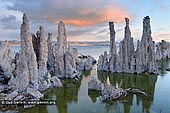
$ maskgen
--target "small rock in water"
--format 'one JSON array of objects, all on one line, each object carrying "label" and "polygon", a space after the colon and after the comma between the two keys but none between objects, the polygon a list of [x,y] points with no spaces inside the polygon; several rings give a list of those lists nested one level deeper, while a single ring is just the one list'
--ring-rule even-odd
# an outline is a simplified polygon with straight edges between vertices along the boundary
[{"label": "small rock in water", "polygon": [[98,80],[96,75],[93,75],[88,83],[88,89],[91,90],[96,90],[101,91],[102,89],[101,82]]},{"label": "small rock in water", "polygon": [[113,88],[113,86],[111,85],[105,85],[104,89],[102,91],[102,95],[101,93],[100,99],[103,101],[110,101],[118,99],[122,97],[125,97],[127,94],[126,90],[125,90],[121,88]]},{"label": "small rock in water", "polygon": [[53,84],[53,86],[57,87],[61,87],[62,85],[62,84],[60,80],[57,76],[53,76],[51,79],[51,80]]},{"label": "small rock in water", "polygon": [[170,67],[166,69],[166,71],[170,71]]}]

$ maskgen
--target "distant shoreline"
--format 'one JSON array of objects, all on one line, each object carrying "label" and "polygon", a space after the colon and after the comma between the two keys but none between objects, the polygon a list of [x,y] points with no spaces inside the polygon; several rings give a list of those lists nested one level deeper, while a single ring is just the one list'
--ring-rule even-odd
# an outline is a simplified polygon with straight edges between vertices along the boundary
[{"label": "distant shoreline", "polygon": [[[76,41],[74,42],[71,41],[67,43],[69,44],[67,45],[72,46],[109,46],[110,44],[110,42],[109,41],[105,41],[93,42],[85,42],[87,41],[83,42]],[[8,41],[8,44],[11,46],[20,46],[20,41],[14,40],[10,41],[12,40]]]}]

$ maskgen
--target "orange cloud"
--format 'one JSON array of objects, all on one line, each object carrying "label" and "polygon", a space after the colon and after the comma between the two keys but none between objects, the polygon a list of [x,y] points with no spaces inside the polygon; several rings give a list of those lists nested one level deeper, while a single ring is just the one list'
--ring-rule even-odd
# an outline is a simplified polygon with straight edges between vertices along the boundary
[{"label": "orange cloud", "polygon": [[82,9],[78,11],[74,14],[74,13],[72,14],[73,16],[69,18],[70,17],[66,16],[61,18],[55,18],[54,16],[48,17],[48,21],[49,20],[55,23],[58,23],[59,20],[63,20],[65,23],[66,24],[77,26],[89,26],[100,23],[105,22],[112,21],[116,23],[122,23],[124,22],[124,18],[127,17],[131,19],[133,19],[133,16],[129,14],[128,10],[124,9],[120,6],[116,4],[111,4],[111,5],[103,7],[104,8],[96,8],[96,9],[94,8]]}]

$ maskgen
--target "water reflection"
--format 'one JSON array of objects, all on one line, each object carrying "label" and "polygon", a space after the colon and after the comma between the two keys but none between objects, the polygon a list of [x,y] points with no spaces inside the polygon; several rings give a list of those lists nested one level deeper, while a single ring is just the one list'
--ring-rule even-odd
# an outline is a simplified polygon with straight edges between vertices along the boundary
[{"label": "water reflection", "polygon": [[68,85],[63,88],[58,88],[58,90],[54,89],[53,88],[54,92],[53,94],[57,94],[55,95],[56,97],[57,102],[56,100],[56,106],[58,109],[59,113],[68,113],[67,108],[68,108],[68,104],[74,102],[72,103],[77,103],[78,99],[78,93],[80,86],[80,82],[74,83],[71,79],[70,81],[66,81],[69,82],[66,84]]},{"label": "water reflection", "polygon": [[160,74],[161,76],[165,75],[167,73],[166,70],[170,65],[170,60],[166,59],[164,60],[157,61],[158,65],[158,66],[160,69],[159,68]]},{"label": "water reflection", "polygon": [[151,76],[139,75],[117,74],[113,74],[108,72],[104,72],[98,71],[98,75],[99,81],[100,79],[102,83],[106,83],[107,79],[108,76],[111,84],[116,87],[120,87],[125,89],[130,88],[136,88],[145,90],[145,91],[151,95],[151,97],[147,98],[146,97],[142,97],[138,95],[131,94],[126,97],[125,100],[127,101],[123,102],[122,101],[124,112],[125,113],[130,113],[131,106],[135,104],[137,105],[135,106],[139,106],[141,102],[142,108],[142,112],[150,113],[150,108],[152,104],[154,99],[155,85],[157,80],[157,76]]},{"label": "water reflection", "polygon": [[[75,82],[72,80],[66,80],[64,81],[68,83],[65,87],[57,88],[50,89],[45,92],[45,99],[49,99],[56,100],[56,105],[51,105],[37,106],[33,108],[26,109],[20,110],[20,112],[25,113],[32,113],[36,112],[43,113],[78,113],[82,112],[83,113],[117,113],[137,113],[141,112],[150,113],[151,105],[153,104],[155,88],[155,85],[157,81],[157,76],[141,76],[137,75],[119,74],[112,74],[108,72],[104,72],[96,71],[94,66],[94,70],[90,71],[85,71],[80,81]],[[116,87],[121,87],[125,89],[131,87],[141,89],[143,89],[151,95],[151,97],[149,98],[138,96],[139,95],[130,94],[123,100],[105,103],[102,103],[99,99],[99,93],[94,91],[89,91],[88,93],[88,82],[93,74],[98,74],[98,77],[101,82],[104,83],[107,81],[107,77],[109,77],[110,83],[111,84]]]}]

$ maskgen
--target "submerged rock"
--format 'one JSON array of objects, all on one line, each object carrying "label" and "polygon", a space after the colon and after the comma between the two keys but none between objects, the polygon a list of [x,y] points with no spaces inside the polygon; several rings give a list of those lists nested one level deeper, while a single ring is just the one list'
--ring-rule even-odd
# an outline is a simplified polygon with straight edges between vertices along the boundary
[{"label": "submerged rock", "polygon": [[96,90],[101,91],[102,89],[101,82],[97,79],[96,75],[93,75],[88,83],[88,89],[91,90]]},{"label": "submerged rock", "polygon": [[118,99],[126,96],[127,94],[126,90],[125,90],[121,88],[114,88],[110,85],[106,85],[102,91],[100,98],[102,101],[110,101]]},{"label": "submerged rock", "polygon": [[52,83],[53,86],[57,87],[61,87],[62,85],[61,81],[60,80],[57,76],[53,76],[51,79]]}]

